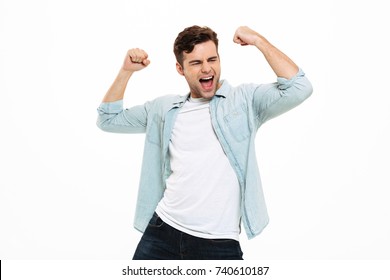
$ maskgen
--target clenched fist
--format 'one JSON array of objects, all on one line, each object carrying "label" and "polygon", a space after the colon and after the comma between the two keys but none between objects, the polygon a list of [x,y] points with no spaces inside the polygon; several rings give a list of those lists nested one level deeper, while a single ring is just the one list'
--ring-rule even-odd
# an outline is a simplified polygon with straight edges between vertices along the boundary
[{"label": "clenched fist", "polygon": [[256,41],[263,37],[260,34],[246,26],[240,26],[236,31],[234,35],[233,41],[238,44],[240,44],[244,46],[247,45],[256,45]]},{"label": "clenched fist", "polygon": [[148,60],[148,54],[143,50],[138,48],[134,48],[129,50],[128,50],[122,66],[123,70],[133,72],[141,70],[148,66],[150,64],[150,60]]}]

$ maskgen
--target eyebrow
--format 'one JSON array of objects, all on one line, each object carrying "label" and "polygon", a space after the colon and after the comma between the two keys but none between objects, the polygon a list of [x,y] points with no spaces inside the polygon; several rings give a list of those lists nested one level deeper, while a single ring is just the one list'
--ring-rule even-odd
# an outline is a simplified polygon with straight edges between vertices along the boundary
[{"label": "eyebrow", "polygon": [[[202,61],[197,59],[196,60],[192,60],[188,62],[189,64],[196,63],[201,63]],[[213,57],[209,57],[207,60],[209,61],[215,59],[219,58],[217,57],[219,56],[211,56]]]}]

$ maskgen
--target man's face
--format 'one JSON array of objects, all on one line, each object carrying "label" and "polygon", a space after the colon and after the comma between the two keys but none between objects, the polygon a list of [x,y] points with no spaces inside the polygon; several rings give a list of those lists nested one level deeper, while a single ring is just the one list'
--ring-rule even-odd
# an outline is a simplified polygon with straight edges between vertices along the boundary
[{"label": "man's face", "polygon": [[197,45],[196,45],[191,53],[183,53],[183,66],[176,62],[176,67],[178,72],[185,77],[190,88],[191,97],[196,98],[205,98],[209,99],[213,97],[215,93],[220,86],[219,82],[221,69],[220,68],[220,62],[218,53],[215,44],[211,40]]}]

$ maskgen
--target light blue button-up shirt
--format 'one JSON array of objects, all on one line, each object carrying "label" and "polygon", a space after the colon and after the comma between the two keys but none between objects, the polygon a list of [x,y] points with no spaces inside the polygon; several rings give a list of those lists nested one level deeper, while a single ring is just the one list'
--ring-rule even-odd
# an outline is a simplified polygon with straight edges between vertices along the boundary
[{"label": "light blue button-up shirt", "polygon": [[[264,122],[285,112],[300,104],[312,94],[312,86],[301,69],[292,79],[278,78],[276,83],[259,85],[255,84],[245,84],[235,87],[229,85],[227,81],[222,81],[222,85],[210,102],[211,121],[216,134],[237,176],[240,185],[241,201],[241,220],[248,238],[252,238],[261,233],[268,223],[268,216],[262,188],[255,150],[255,138],[257,130]],[[147,225],[164,193],[166,180],[171,173],[168,147],[175,120],[179,110],[189,96],[164,96],[141,105],[123,110],[123,100],[112,102],[102,103],[98,109],[97,126],[106,132],[127,133],[146,133],[143,160],[134,223],[135,228],[143,232]]]}]

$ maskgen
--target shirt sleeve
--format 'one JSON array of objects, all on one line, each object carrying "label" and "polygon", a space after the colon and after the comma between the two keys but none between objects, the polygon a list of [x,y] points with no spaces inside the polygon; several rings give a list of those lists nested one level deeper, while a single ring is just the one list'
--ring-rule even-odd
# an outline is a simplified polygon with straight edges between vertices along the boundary
[{"label": "shirt sleeve", "polygon": [[97,110],[98,112],[97,126],[104,131],[108,132],[123,133],[144,133],[146,129],[148,110],[148,104],[140,105],[132,107],[127,109],[123,109],[123,100],[120,100],[112,102],[105,102],[101,103]]},{"label": "shirt sleeve", "polygon": [[254,110],[257,114],[258,126],[269,120],[282,114],[299,105],[311,95],[313,91],[312,85],[305,75],[305,74],[300,68],[298,73],[290,79],[278,77],[276,83],[259,85],[255,88],[253,95],[253,102]]}]

